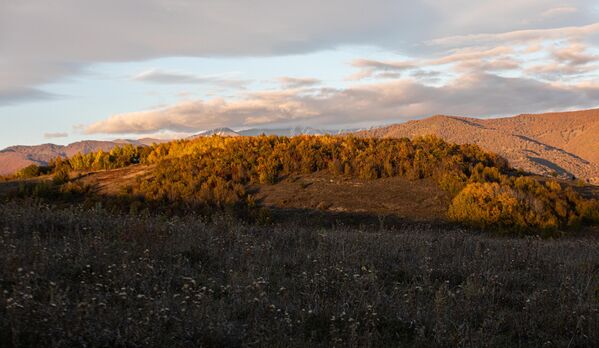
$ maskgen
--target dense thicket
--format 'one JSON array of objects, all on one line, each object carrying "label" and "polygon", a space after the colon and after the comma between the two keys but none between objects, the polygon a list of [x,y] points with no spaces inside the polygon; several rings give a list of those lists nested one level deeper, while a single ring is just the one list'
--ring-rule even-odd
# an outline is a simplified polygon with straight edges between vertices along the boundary
[{"label": "dense thicket", "polygon": [[269,136],[247,137],[214,137],[177,141],[146,147],[123,146],[115,148],[110,153],[100,152],[74,156],[67,161],[58,161],[52,164],[57,182],[65,182],[64,168],[79,170],[116,168],[138,163],[154,165],[151,174],[139,179],[137,185],[128,188],[127,193],[140,196],[147,201],[176,203],[187,208],[249,206],[255,204],[247,188],[257,184],[272,184],[288,175],[300,173],[307,174],[325,170],[334,175],[343,175],[369,179],[398,176],[416,179],[431,177],[454,198],[447,214],[453,220],[483,227],[515,229],[522,231],[531,230],[554,230],[560,228],[575,227],[586,221],[599,221],[599,204],[595,201],[584,200],[573,191],[554,181],[544,183],[522,175],[509,168],[507,162],[497,155],[483,151],[478,146],[450,144],[436,137],[424,137],[413,139],[391,139],[357,138],[350,136],[308,136],[286,137]]},{"label": "dense thicket", "polygon": [[349,175],[367,179],[397,176],[404,176],[416,179],[433,176],[449,188],[458,192],[477,164],[494,167],[503,172],[507,170],[506,162],[497,156],[483,152],[478,148],[470,145],[451,145],[435,138],[422,138],[411,141],[407,139],[360,139],[351,137],[311,136],[289,137],[263,136],[236,138],[214,137],[156,145],[141,162],[156,165],[151,176],[142,178],[134,191],[149,200],[181,201],[193,204],[207,204],[219,206],[228,206],[241,203],[252,205],[252,198],[245,190],[250,185],[275,183],[281,178],[294,173],[310,173],[326,170],[335,175]]}]

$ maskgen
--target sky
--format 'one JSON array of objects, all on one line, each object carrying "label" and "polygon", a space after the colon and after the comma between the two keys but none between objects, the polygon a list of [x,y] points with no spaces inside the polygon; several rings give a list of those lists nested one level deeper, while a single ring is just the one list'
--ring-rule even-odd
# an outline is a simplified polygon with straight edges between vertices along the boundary
[{"label": "sky", "polygon": [[332,129],[372,127],[440,114],[492,117],[599,107],[599,3],[595,0],[478,0],[300,0],[102,0],[0,0],[0,148],[17,144],[68,143],[84,139],[142,138],[147,137],[170,138],[185,136],[216,127],[229,127],[234,129],[303,126]]}]

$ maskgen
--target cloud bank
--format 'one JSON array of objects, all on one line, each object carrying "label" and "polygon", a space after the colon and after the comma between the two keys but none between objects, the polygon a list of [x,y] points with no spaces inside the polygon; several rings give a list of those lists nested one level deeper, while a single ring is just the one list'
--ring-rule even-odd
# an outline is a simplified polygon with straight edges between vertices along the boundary
[{"label": "cloud bank", "polygon": [[[137,61],[163,57],[218,57],[263,56],[298,54],[349,45],[372,45],[419,57],[437,52],[440,47],[450,45],[477,45],[505,39],[520,41],[534,37],[557,38],[566,35],[576,37],[597,31],[598,17],[595,0],[494,0],[490,1],[420,0],[374,0],[366,2],[359,0],[300,1],[270,0],[253,0],[250,6],[244,6],[235,0],[205,1],[177,0],[115,0],[93,1],[67,0],[43,1],[9,1],[0,1],[0,72],[0,104],[16,103],[45,96],[38,87],[85,71],[93,63]],[[513,33],[500,35],[509,30]]]},{"label": "cloud bank", "polygon": [[187,101],[165,108],[137,112],[118,114],[88,126],[85,130],[86,134],[105,133],[150,133],[163,130],[190,132],[219,127],[242,127],[268,124],[287,125],[297,124],[334,125],[370,122],[374,123],[392,120],[404,120],[428,116],[440,112],[455,115],[488,116],[506,115],[524,112],[537,112],[541,110],[559,110],[571,108],[586,108],[595,106],[599,97],[599,86],[586,85],[578,86],[560,86],[524,78],[507,78],[484,73],[479,73],[461,77],[442,87],[431,87],[413,80],[401,80],[357,86],[340,90],[322,88],[315,91],[275,91],[249,94],[240,100],[230,101],[219,99]]}]

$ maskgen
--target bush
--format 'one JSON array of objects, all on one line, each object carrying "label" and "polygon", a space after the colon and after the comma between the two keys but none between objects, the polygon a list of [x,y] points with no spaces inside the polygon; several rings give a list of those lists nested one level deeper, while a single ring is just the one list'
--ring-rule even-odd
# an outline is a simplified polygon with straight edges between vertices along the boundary
[{"label": "bush", "polygon": [[558,182],[550,181],[544,185],[530,178],[520,177],[513,179],[503,178],[502,183],[470,183],[453,199],[447,213],[450,219],[483,228],[493,228],[514,229],[522,231],[549,231],[561,228],[576,227],[582,222],[599,222],[599,206],[596,201],[583,199],[577,194],[570,190],[563,190]]},{"label": "bush", "polygon": [[61,185],[69,181],[70,179],[68,167],[64,166],[56,170],[53,176],[53,183],[57,185]]},{"label": "bush", "polygon": [[437,183],[441,189],[449,193],[451,197],[454,197],[465,187],[467,178],[464,174],[460,173],[443,173],[438,176]]},{"label": "bush", "polygon": [[507,187],[503,187],[496,183],[471,183],[466,186],[453,200],[449,208],[448,213],[449,218],[456,221],[468,223],[480,227],[485,228],[491,226],[509,226],[518,222],[513,220],[514,213],[518,208],[518,200],[515,195],[514,191]]},{"label": "bush", "polygon": [[31,178],[39,176],[41,173],[40,167],[38,165],[32,164],[28,166],[17,171],[16,176],[17,178],[22,179]]}]

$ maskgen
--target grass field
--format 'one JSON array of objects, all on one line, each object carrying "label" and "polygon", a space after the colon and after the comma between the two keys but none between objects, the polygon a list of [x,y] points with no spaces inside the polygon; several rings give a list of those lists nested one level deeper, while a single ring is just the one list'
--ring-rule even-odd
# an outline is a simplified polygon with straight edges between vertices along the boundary
[{"label": "grass field", "polygon": [[249,225],[222,214],[209,221],[191,215],[181,218],[116,214],[98,207],[89,210],[78,207],[58,208],[27,200],[0,203],[0,346],[156,346],[444,346],[497,347],[538,346],[588,347],[599,346],[599,241],[595,235],[555,240],[497,238],[456,228],[438,228],[416,222],[396,229],[336,225],[334,229],[293,223],[265,226]]}]

